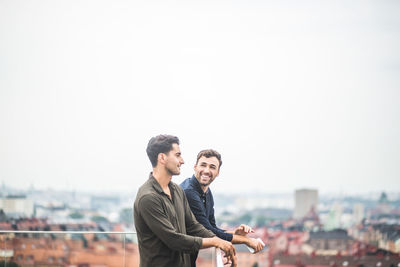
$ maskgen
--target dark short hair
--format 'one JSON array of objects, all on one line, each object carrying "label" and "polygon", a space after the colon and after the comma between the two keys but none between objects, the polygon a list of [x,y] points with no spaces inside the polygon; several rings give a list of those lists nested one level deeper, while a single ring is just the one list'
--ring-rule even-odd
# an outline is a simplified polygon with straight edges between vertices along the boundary
[{"label": "dark short hair", "polygon": [[222,163],[221,154],[216,151],[217,150],[210,149],[207,149],[200,151],[197,156],[196,165],[197,165],[200,158],[204,156],[204,157],[208,158],[212,157],[216,157],[218,159],[219,163],[219,168],[221,167]]},{"label": "dark short hair", "polygon": [[179,145],[179,141],[178,137],[170,135],[160,135],[153,137],[149,140],[146,151],[151,163],[154,168],[157,164],[158,154],[162,153],[166,154],[173,149],[172,148],[172,147],[174,143],[178,145]]}]

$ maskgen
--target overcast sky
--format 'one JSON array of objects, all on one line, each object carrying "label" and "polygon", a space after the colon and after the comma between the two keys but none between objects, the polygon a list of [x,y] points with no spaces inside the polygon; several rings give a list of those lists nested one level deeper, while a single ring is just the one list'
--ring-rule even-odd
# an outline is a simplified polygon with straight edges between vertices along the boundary
[{"label": "overcast sky", "polygon": [[315,188],[323,192],[362,193],[374,191],[400,191],[400,1],[277,1],[243,0],[238,1],[72,0],[43,1],[0,0],[0,181],[9,186],[25,188],[32,184],[37,188],[95,191],[134,192],[147,179],[151,166],[144,149],[150,137],[162,133],[178,135],[185,162],[181,175],[172,179],[178,183],[191,175],[197,152],[205,148],[214,148],[222,154],[223,164],[220,175],[212,186],[214,192],[290,192],[299,188]]}]

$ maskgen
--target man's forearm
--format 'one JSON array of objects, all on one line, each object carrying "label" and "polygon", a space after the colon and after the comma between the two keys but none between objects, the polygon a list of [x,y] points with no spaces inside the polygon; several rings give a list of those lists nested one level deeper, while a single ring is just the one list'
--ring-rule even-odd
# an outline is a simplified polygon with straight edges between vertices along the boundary
[{"label": "man's forearm", "polygon": [[243,244],[250,245],[250,238],[246,236],[239,235],[233,234],[233,237],[231,242],[234,244]]},{"label": "man's forearm", "polygon": [[233,252],[234,255],[235,253],[235,249],[231,242],[224,240],[216,236],[215,236],[211,238],[202,238],[202,244],[201,248],[205,248],[214,247],[219,248],[226,252]]},{"label": "man's forearm", "polygon": [[233,238],[231,242],[234,244],[244,244],[253,249],[254,249],[255,253],[259,252],[260,251],[264,248],[265,245],[261,242],[260,242],[256,239],[250,237],[239,235],[233,235]]},{"label": "man's forearm", "polygon": [[[236,244],[243,244],[250,245],[251,240],[249,237],[245,236],[237,235],[233,234],[233,239],[232,237],[231,243]],[[219,238],[215,237],[211,238],[203,238],[203,241],[202,248],[217,247],[218,241]]]},{"label": "man's forearm", "polygon": [[202,244],[201,248],[217,247],[218,243],[218,240],[216,236],[209,238],[202,238]]}]

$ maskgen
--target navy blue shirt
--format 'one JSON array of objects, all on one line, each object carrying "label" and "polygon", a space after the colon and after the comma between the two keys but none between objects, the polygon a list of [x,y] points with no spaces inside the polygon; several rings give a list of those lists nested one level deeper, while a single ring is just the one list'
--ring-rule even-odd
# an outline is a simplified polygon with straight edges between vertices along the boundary
[{"label": "navy blue shirt", "polygon": [[190,177],[192,178],[188,178],[181,183],[180,185],[184,190],[191,209],[197,220],[201,224],[206,228],[210,230],[220,238],[228,241],[232,240],[233,236],[231,233],[227,233],[223,230],[217,227],[216,225],[214,213],[214,203],[213,196],[211,192],[210,188],[204,193],[198,181],[195,176]]}]

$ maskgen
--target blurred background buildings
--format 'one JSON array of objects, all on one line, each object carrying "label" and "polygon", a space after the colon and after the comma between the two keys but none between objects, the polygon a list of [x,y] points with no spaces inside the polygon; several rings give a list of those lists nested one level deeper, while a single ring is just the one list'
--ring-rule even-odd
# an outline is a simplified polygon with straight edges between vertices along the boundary
[{"label": "blurred background buildings", "polygon": [[[239,266],[274,266],[279,267],[300,266],[397,266],[400,262],[400,194],[385,192],[353,196],[349,195],[320,195],[318,190],[302,188],[291,194],[215,194],[217,222],[226,229],[232,229],[242,223],[251,225],[255,230],[254,236],[262,238],[267,245],[265,250],[255,255],[250,253],[244,245],[237,245]],[[43,231],[134,232],[132,210],[134,196],[126,195],[100,194],[47,190],[46,191],[31,189],[23,191],[3,186],[0,210],[0,230],[19,231],[24,230]],[[138,266],[136,237],[125,238],[114,234],[88,234],[44,235],[23,235],[15,234],[11,236],[0,235],[8,240],[6,248],[1,250],[3,258],[23,266],[42,264],[49,266],[100,266],[119,266],[105,260],[110,252],[117,262],[128,252],[130,266]],[[215,262],[215,254],[209,250],[203,250],[200,255],[198,266],[213,266]],[[43,250],[51,251],[43,258]],[[25,244],[30,250],[21,248],[21,244]],[[45,244],[54,244],[49,247]]]}]

